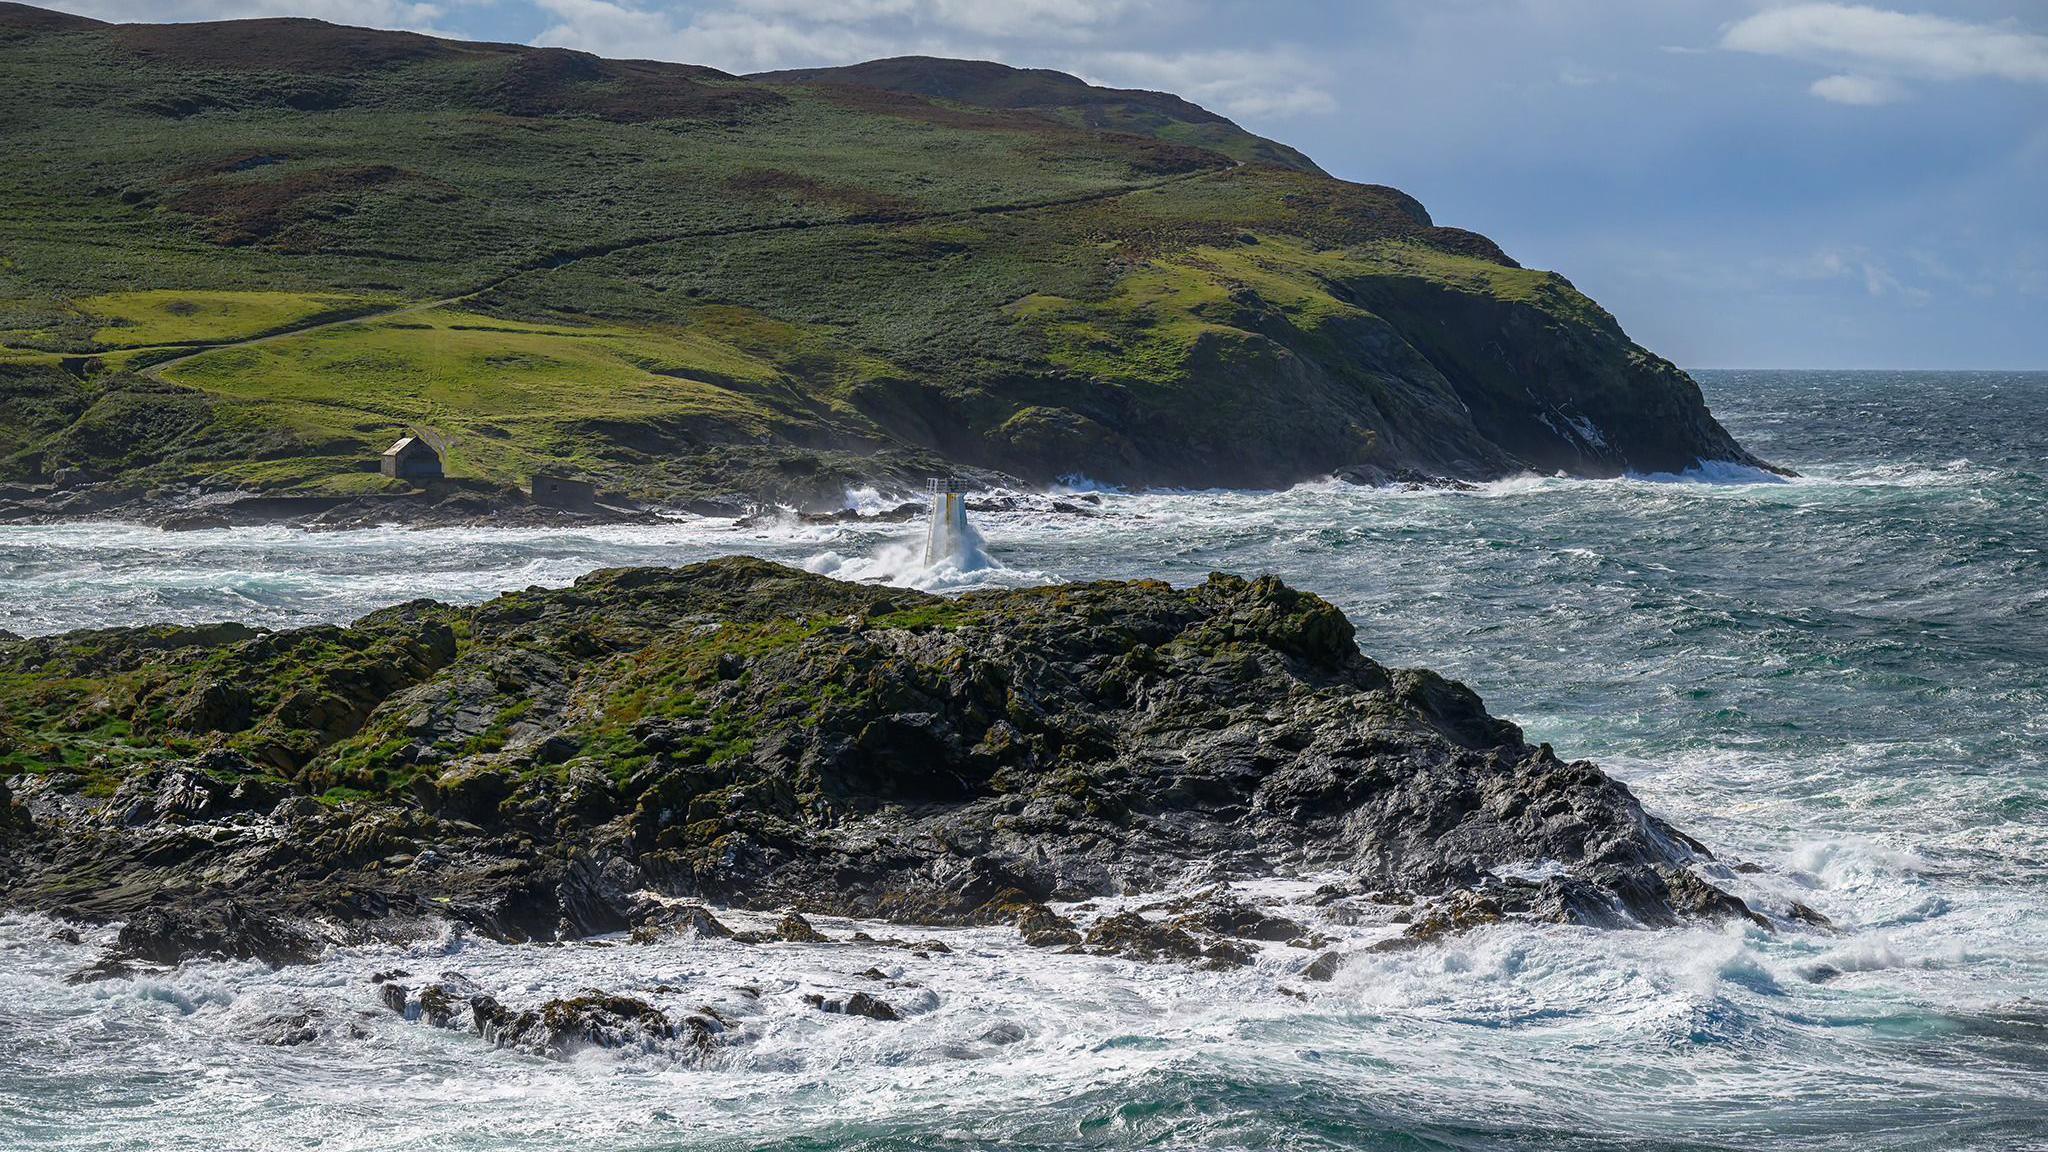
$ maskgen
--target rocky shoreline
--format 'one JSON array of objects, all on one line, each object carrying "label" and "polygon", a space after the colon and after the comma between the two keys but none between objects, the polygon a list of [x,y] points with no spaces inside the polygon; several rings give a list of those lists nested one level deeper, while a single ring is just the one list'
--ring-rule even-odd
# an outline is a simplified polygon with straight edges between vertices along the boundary
[{"label": "rocky shoreline", "polygon": [[1713,882],[1733,873],[1588,761],[1567,762],[1488,713],[1470,689],[1426,671],[1387,669],[1361,654],[1341,611],[1275,580],[1216,576],[1196,587],[1107,582],[941,597],[838,581],[737,557],[675,569],[617,569],[463,608],[415,600],[350,625],[268,632],[237,625],[125,628],[0,641],[0,746],[5,746],[0,871],[6,906],[123,928],[88,980],[201,956],[307,962],[331,944],[416,938],[450,922],[499,941],[553,941],[627,932],[634,941],[737,934],[720,919],[744,913],[789,914],[759,940],[816,938],[803,915],[856,917],[917,928],[1005,924],[1040,947],[1219,966],[1246,964],[1261,947],[1292,948],[1307,979],[1342,963],[1283,908],[1240,900],[1230,885],[1265,879],[1317,881],[1294,901],[1325,916],[1378,918],[1396,949],[1504,918],[1634,928],[1760,915]]},{"label": "rocky shoreline", "polygon": [[[872,486],[899,492],[899,501],[885,508],[861,511],[845,507],[846,487],[793,498],[787,491],[754,498],[733,494],[652,505],[603,493],[595,503],[573,510],[536,503],[522,490],[476,482],[451,482],[427,488],[346,497],[221,491],[147,489],[111,480],[68,481],[64,484],[0,484],[0,524],[133,523],[177,532],[280,525],[312,531],[338,531],[387,526],[419,528],[472,527],[514,528],[648,524],[679,515],[731,518],[747,522],[786,514],[804,523],[907,521],[921,515],[925,507],[893,476]],[[1013,477],[967,469],[964,473],[982,494],[970,501],[969,512],[1008,511],[1027,506],[1040,511],[1087,514],[1095,498],[1082,496],[1040,497],[1032,487]],[[1357,485],[1409,489],[1471,489],[1471,482],[1409,470],[1351,468],[1333,478]]]},{"label": "rocky shoreline", "polygon": [[[274,494],[257,491],[155,490],[108,480],[89,480],[62,483],[0,485],[0,524],[50,524],[89,521],[135,523],[176,531],[280,525],[316,531],[346,530],[389,525],[412,527],[541,527],[570,524],[638,524],[659,522],[658,513],[627,501],[601,502],[572,510],[540,505],[519,489],[476,483],[454,483],[412,490],[353,496]],[[675,509],[713,515],[740,515],[743,506],[719,501],[701,501]]]}]

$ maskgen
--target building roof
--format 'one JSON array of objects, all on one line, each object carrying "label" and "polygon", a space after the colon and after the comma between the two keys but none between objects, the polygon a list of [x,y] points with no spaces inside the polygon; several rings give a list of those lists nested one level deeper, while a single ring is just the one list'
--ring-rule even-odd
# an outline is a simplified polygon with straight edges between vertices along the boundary
[{"label": "building roof", "polygon": [[385,456],[399,456],[409,451],[416,445],[431,450],[431,446],[426,444],[417,437],[407,436],[400,439],[381,454]]}]

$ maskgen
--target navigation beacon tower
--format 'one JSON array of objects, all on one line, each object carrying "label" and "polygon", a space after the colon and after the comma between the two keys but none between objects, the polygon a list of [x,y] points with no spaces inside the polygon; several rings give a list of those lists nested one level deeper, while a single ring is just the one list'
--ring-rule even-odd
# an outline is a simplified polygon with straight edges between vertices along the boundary
[{"label": "navigation beacon tower", "polygon": [[967,530],[965,496],[970,489],[966,481],[954,478],[929,478],[928,483],[931,505],[925,546],[924,563],[927,567],[957,554],[967,540]]}]

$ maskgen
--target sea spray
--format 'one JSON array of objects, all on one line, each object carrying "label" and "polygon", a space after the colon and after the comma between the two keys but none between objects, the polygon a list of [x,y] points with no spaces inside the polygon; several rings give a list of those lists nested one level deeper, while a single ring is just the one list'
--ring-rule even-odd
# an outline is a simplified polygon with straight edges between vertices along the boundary
[{"label": "sea spray", "polygon": [[990,555],[984,536],[966,514],[964,487],[937,487],[951,482],[934,481],[928,521],[920,537],[885,540],[868,556],[849,556],[834,549],[801,558],[800,563],[806,570],[850,581],[881,583],[933,592],[961,591],[979,587],[1007,586],[1014,587],[1051,582],[1057,578],[1036,570],[1011,570]]},{"label": "sea spray", "polygon": [[934,478],[929,483],[930,504],[922,562],[928,568],[947,562],[962,567],[981,557],[978,537],[969,526],[966,514],[967,485],[963,481]]}]

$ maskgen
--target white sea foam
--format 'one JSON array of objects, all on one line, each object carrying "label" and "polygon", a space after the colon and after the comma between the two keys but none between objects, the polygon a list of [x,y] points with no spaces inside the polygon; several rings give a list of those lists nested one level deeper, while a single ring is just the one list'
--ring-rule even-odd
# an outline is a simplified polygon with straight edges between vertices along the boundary
[{"label": "white sea foam", "polygon": [[[1647,805],[1716,852],[1709,876],[1769,914],[1774,926],[1624,931],[1500,924],[1408,953],[1367,951],[1402,928],[1390,908],[1341,924],[1296,901],[1328,877],[1293,877],[1246,889],[1323,932],[1347,963],[1328,985],[1295,974],[1307,951],[1271,945],[1252,969],[1210,972],[1027,949],[1007,929],[948,932],[952,955],[840,946],[513,947],[460,938],[346,951],[305,969],[203,964],[135,981],[64,985],[112,934],[65,946],[35,918],[0,918],[0,1146],[223,1148],[905,1146],[1631,1146],[2012,1149],[2048,1126],[2048,1069],[2026,1006],[2048,983],[2048,746],[2048,630],[2041,629],[2048,505],[2038,480],[2048,419],[1984,406],[1983,391],[1916,378],[1896,420],[1839,417],[1857,383],[1830,377],[1796,410],[1777,400],[1744,441],[1803,473],[1787,482],[1733,473],[1586,482],[1527,475],[1459,492],[1307,483],[1283,492],[1125,492],[1084,483],[977,514],[989,562],[921,571],[917,525],[704,519],[576,529],[163,532],[115,524],[0,528],[0,628],[29,633],[161,619],[344,620],[412,595],[469,601],[606,567],[753,553],[850,578],[947,591],[1068,579],[1274,571],[1344,607],[1368,655],[1464,678],[1533,738],[1603,763]],[[584,1053],[567,1064],[506,1052],[384,1012],[366,978],[394,965],[424,976],[457,969],[514,1004],[592,985],[654,995],[673,1008],[730,1004],[750,1038],[703,1061],[683,1052]],[[817,1013],[801,997],[850,990],[873,965],[911,1012],[896,1024]],[[293,1048],[263,1044],[273,1019],[318,1007],[317,1039]],[[847,506],[880,510],[892,494],[860,491]],[[1795,904],[1832,922],[1806,927]]]},{"label": "white sea foam", "polygon": [[[164,980],[64,987],[59,975],[92,952],[47,940],[49,923],[27,916],[0,921],[0,950],[20,958],[0,990],[35,1007],[35,1073],[67,1086],[152,1068],[216,1070],[167,1083],[147,1106],[159,1148],[219,1147],[287,1124],[299,1138],[360,1150],[408,1147],[424,1136],[451,1146],[543,1147],[573,1134],[618,1143],[762,1141],[809,1132],[843,1140],[868,1129],[922,1131],[941,1118],[1000,1143],[1022,1117],[1043,1113],[1086,1124],[1098,1085],[1235,1067],[1341,1081],[1362,1100],[1449,1117],[1498,1099],[1505,1053],[1532,1117],[1623,1131],[1645,1104],[1589,1096],[1581,1081],[1595,1036],[1601,1062],[1662,1064],[1675,1048],[1702,1059],[1721,1047],[1753,1045],[1762,1021],[1791,1013],[1831,1045],[1833,987],[1783,979],[1795,962],[1769,934],[1733,929],[1648,933],[1498,926],[1419,952],[1378,955],[1363,950],[1385,930],[1328,922],[1311,906],[1281,902],[1274,909],[1309,921],[1350,959],[1335,981],[1322,986],[1291,975],[1311,953],[1272,945],[1251,969],[1216,972],[1028,949],[1007,929],[932,930],[952,951],[921,957],[884,945],[743,945],[721,940],[541,949],[470,941],[451,955],[443,944],[338,950],[316,965],[272,972],[251,964],[190,964]],[[412,985],[454,970],[509,1004],[524,1005],[594,987],[644,998],[676,1014],[713,1008],[735,1022],[736,1041],[701,1057],[685,1043],[582,1053],[565,1063],[493,1050],[480,1038],[387,1013],[368,976],[396,967]],[[1728,1066],[1705,1078],[1666,1079],[1652,1094],[1658,1108],[1715,1111],[1732,1091],[1822,1089],[1834,1071]],[[111,1122],[124,1113],[60,1091],[26,1106],[40,1123]],[[880,995],[905,1016],[895,1024],[816,1011],[805,996]],[[902,936],[898,927],[816,917],[828,935]],[[1254,900],[1295,900],[1297,884],[1247,886]],[[275,1037],[302,1017],[313,1038],[281,1049]],[[1843,971],[1879,971],[1837,950],[1820,957]],[[1979,1091],[1957,1074],[1952,1091]]]}]

